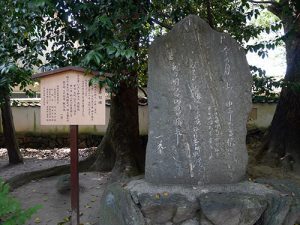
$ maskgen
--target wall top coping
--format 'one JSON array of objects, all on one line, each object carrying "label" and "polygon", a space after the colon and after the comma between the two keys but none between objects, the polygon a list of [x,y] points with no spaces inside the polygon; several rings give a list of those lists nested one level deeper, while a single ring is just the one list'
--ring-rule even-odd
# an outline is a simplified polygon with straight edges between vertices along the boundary
[{"label": "wall top coping", "polygon": [[[87,69],[81,67],[73,66],[66,66],[68,67],[64,67],[56,69],[49,71],[44,72],[35,74],[31,77],[34,78],[42,78],[48,76],[57,74],[69,71],[73,71],[77,72],[86,73],[87,71]],[[90,74],[94,75],[98,75],[100,73],[96,71],[91,71]]]}]

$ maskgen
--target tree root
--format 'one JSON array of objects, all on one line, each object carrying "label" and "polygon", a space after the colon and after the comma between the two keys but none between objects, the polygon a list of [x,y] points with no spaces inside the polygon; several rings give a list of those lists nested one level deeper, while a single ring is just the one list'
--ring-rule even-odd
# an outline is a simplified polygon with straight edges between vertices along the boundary
[{"label": "tree root", "polygon": [[[79,172],[95,171],[102,172],[108,172],[112,170],[114,166],[115,160],[115,155],[108,138],[105,136],[102,140],[96,151],[85,159],[79,162]],[[10,185],[10,189],[13,190],[19,187],[28,183],[33,180],[37,180],[48,177],[66,174],[70,173],[70,164],[65,164],[67,165],[62,165],[40,170],[30,172],[26,172],[15,176],[6,180],[6,183]]]},{"label": "tree root", "polygon": [[[11,191],[19,187],[28,183],[33,180],[36,180],[53,176],[61,175],[70,173],[70,164],[65,164],[67,165],[62,165],[49,168],[30,172],[26,172],[15,176],[6,180],[6,183],[9,184],[10,188]],[[92,155],[85,159],[79,162],[79,172],[81,172],[92,171],[91,166],[95,160],[97,155],[93,154]]]},{"label": "tree root", "polygon": [[105,172],[110,171],[113,169],[115,162],[116,158],[115,151],[112,146],[110,139],[107,135],[105,135],[102,140],[95,153],[96,157],[91,166],[91,169],[97,171]]}]

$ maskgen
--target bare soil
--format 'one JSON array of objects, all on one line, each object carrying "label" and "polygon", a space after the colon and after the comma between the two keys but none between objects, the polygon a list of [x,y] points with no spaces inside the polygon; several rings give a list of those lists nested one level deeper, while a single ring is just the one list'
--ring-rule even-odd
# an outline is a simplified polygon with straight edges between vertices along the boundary
[{"label": "bare soil", "polygon": [[300,171],[292,170],[288,170],[280,165],[274,166],[275,165],[261,164],[256,161],[255,157],[258,153],[262,144],[264,133],[265,132],[257,129],[250,132],[248,132],[247,139],[247,146],[249,158],[247,172],[247,174],[250,180],[253,180],[257,178],[267,178],[284,179],[288,179],[293,181],[299,184],[300,186]]}]

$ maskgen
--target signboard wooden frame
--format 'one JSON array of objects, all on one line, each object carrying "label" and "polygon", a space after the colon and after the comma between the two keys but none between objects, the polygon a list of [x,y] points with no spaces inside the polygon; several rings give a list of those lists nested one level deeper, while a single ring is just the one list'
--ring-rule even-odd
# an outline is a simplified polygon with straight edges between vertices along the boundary
[{"label": "signboard wooden frame", "polygon": [[98,85],[89,86],[89,82],[95,73],[86,74],[84,69],[79,67],[66,67],[48,72],[37,74],[32,77],[36,78],[40,78],[41,96],[41,125],[105,125],[105,89],[101,90]]}]

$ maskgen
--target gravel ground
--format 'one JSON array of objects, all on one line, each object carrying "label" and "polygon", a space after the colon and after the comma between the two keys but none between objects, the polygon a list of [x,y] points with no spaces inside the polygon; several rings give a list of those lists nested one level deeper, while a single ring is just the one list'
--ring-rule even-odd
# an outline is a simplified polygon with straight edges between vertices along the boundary
[{"label": "gravel ground", "polygon": [[[12,166],[8,165],[8,161],[7,150],[1,147],[0,152],[0,175],[3,179],[7,179],[18,174],[26,172],[48,168],[55,166],[66,164],[70,163],[69,153],[70,155],[70,148],[66,148],[44,149],[45,150],[39,149],[21,149],[21,152],[24,159],[24,163]],[[85,158],[96,150],[95,146],[94,148],[79,149],[79,159],[81,160]]]},{"label": "gravel ground", "polygon": [[[23,158],[46,159],[69,159],[70,149],[71,148],[64,148],[46,149],[42,149],[20,148],[21,152],[23,156]],[[79,156],[81,159],[86,157],[90,154],[96,150],[96,147],[91,147],[93,148],[89,148],[79,149]],[[0,148],[0,160],[3,159],[8,159],[7,150],[4,148]]]}]

